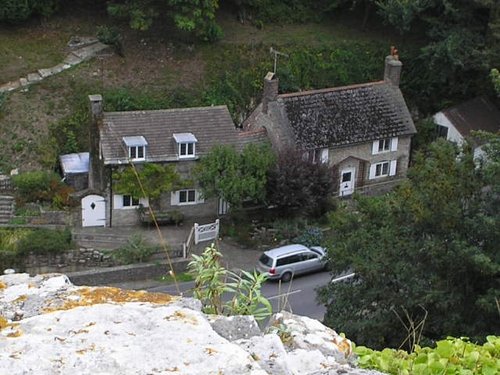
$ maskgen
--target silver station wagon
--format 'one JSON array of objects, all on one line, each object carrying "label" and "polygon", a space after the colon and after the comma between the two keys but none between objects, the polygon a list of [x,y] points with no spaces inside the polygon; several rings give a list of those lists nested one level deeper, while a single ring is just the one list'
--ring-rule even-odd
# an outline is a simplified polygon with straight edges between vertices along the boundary
[{"label": "silver station wagon", "polygon": [[323,247],[315,246],[309,248],[303,245],[298,244],[294,244],[273,249],[265,252],[261,255],[257,264],[257,270],[267,275],[269,279],[280,279],[284,282],[290,281],[295,275],[324,270],[326,266],[326,251]]}]

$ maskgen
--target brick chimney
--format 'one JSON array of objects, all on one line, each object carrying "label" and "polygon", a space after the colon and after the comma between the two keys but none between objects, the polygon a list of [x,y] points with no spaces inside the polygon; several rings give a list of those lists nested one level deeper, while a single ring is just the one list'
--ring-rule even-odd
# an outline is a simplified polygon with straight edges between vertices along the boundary
[{"label": "brick chimney", "polygon": [[268,104],[271,102],[276,101],[278,95],[279,81],[275,73],[268,72],[264,79],[264,85],[262,103],[262,109],[263,113],[268,113]]},{"label": "brick chimney", "polygon": [[105,189],[104,176],[104,165],[100,153],[100,128],[102,127],[103,115],[103,100],[101,95],[89,95],[90,112],[91,116],[89,131],[90,158],[89,165],[89,188],[94,190],[101,191]]},{"label": "brick chimney", "polygon": [[391,54],[386,57],[385,60],[384,81],[388,82],[397,87],[399,87],[402,67],[402,63],[399,59],[398,51],[395,47],[391,47]]}]

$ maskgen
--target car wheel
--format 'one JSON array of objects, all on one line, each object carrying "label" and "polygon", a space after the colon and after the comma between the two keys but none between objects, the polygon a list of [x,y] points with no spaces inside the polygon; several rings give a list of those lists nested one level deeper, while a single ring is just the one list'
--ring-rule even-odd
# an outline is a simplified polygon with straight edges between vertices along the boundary
[{"label": "car wheel", "polygon": [[281,277],[281,281],[284,282],[289,282],[292,278],[292,273],[290,272],[285,272]]}]

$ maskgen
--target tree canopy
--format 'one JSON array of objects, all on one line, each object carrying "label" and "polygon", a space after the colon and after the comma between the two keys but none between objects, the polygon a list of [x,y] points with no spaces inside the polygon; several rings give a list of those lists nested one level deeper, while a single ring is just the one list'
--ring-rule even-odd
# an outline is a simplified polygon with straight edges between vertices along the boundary
[{"label": "tree canopy", "polygon": [[319,163],[314,163],[310,160],[304,158],[303,153],[294,149],[287,149],[280,152],[276,165],[270,171],[268,186],[267,185],[269,202],[284,211],[290,213],[299,211],[314,216],[320,216],[330,208],[330,203],[333,190],[333,171],[327,164]]},{"label": "tree canopy", "polygon": [[214,147],[207,156],[203,157],[194,170],[195,178],[198,182],[205,198],[222,198],[234,208],[240,207],[245,200],[252,200],[258,202],[264,202],[266,198],[266,192],[267,174],[274,161],[274,156],[268,144],[250,144],[244,148],[243,152],[240,155],[233,147],[225,145],[219,145]]},{"label": "tree canopy", "polygon": [[154,203],[163,193],[175,190],[184,184],[190,184],[186,181],[184,181],[176,170],[174,165],[170,164],[163,165],[155,163],[146,163],[136,168],[136,167],[129,166],[122,170],[113,172],[113,187],[116,193],[130,195],[135,198],[148,197]]},{"label": "tree canopy", "polygon": [[433,144],[428,151],[417,154],[409,180],[393,193],[384,197],[357,197],[355,210],[341,209],[330,216],[334,231],[329,244],[331,265],[336,273],[351,269],[357,274],[351,282],[332,284],[322,290],[319,297],[328,306],[324,322],[344,332],[357,343],[379,348],[390,346],[396,348],[404,342],[408,334],[398,317],[404,317],[405,324],[416,323],[424,319],[423,342],[453,335],[481,339],[498,329],[498,297],[500,293],[500,255],[498,251],[500,236],[500,136],[489,137],[486,161],[474,160],[472,147],[466,146],[458,151],[454,145],[442,140]]}]

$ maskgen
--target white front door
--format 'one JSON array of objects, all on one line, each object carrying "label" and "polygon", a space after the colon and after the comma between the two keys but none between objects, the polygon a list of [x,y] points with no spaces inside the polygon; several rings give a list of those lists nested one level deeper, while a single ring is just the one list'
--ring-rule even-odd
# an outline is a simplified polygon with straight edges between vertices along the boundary
[{"label": "white front door", "polygon": [[341,196],[345,196],[350,195],[354,192],[355,178],[355,168],[349,168],[341,170],[340,177],[340,182],[339,195]]},{"label": "white front door", "polygon": [[103,197],[98,195],[88,195],[82,199],[81,203],[82,207],[82,227],[96,227],[94,226],[104,227],[106,223],[105,214],[105,201]]}]

